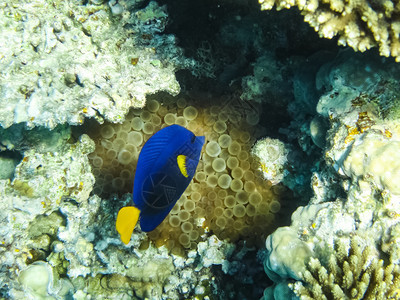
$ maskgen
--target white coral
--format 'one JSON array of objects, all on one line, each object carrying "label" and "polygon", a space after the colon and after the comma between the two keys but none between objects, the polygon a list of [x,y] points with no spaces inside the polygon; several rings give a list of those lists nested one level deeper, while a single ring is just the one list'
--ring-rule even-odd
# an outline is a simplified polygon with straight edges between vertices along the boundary
[{"label": "white coral", "polygon": [[265,179],[269,180],[273,184],[277,184],[283,180],[287,172],[285,168],[287,161],[287,156],[289,152],[284,143],[277,139],[268,138],[264,138],[256,142],[252,149],[251,153],[258,161],[260,165],[260,169],[262,172]]},{"label": "white coral", "polygon": [[[130,107],[144,107],[145,96],[160,91],[166,91],[174,95],[181,90],[175,76],[175,68],[182,67],[186,62],[180,49],[176,47],[174,37],[166,35],[154,35],[164,29],[166,21],[166,9],[152,2],[145,8],[133,14],[128,10],[118,17],[120,21],[111,21],[109,13],[109,5],[79,5],[73,1],[61,1],[54,5],[50,2],[36,1],[15,1],[9,6],[8,1],[0,0],[0,79],[0,125],[7,128],[15,123],[26,122],[30,127],[41,125],[52,128],[61,123],[82,124],[85,117],[96,117],[101,123],[104,119],[114,122],[121,122]],[[148,17],[152,20],[149,26]],[[144,44],[143,37],[148,39]]]}]

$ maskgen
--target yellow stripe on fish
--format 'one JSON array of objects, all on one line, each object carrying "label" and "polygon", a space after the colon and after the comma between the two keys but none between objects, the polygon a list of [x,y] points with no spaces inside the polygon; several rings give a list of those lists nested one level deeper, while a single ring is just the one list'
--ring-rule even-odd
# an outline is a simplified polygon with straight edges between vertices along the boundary
[{"label": "yellow stripe on fish", "polygon": [[187,170],[186,167],[186,163],[187,157],[184,155],[178,155],[177,158],[177,163],[181,173],[182,173],[183,176],[187,178],[188,176]]}]

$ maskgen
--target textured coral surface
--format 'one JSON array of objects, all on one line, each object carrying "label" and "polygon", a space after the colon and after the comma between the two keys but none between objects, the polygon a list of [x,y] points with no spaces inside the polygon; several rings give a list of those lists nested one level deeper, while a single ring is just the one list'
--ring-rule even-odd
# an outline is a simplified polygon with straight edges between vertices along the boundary
[{"label": "textured coral surface", "polygon": [[321,36],[330,39],[337,35],[339,36],[338,41],[339,45],[347,45],[362,52],[373,47],[378,47],[381,55],[395,57],[396,61],[400,61],[400,5],[398,1],[390,1],[392,0],[370,2],[366,0],[361,1],[355,0],[348,1],[338,0],[319,1],[317,0],[306,1],[294,0],[259,0],[263,9],[267,10],[272,9],[275,5],[278,10],[295,6],[299,9],[304,16],[304,20],[310,24]]},{"label": "textured coral surface", "polygon": [[320,98],[317,107],[318,113],[329,121],[330,129],[326,132],[327,143],[324,149],[324,158],[328,167],[323,168],[313,175],[312,186],[316,193],[307,206],[300,207],[293,213],[291,226],[279,229],[267,238],[267,254],[265,264],[269,276],[279,284],[266,290],[264,299],[270,299],[272,294],[280,289],[288,292],[288,283],[292,278],[299,282],[289,285],[301,299],[377,299],[398,298],[400,256],[398,251],[399,215],[400,210],[399,193],[399,143],[400,139],[398,105],[399,90],[397,84],[398,64],[385,60],[380,60],[373,56],[357,55],[344,52],[333,61],[321,67],[316,78],[316,85],[324,92]]},{"label": "textured coral surface", "polygon": [[299,281],[290,286],[302,300],[323,299],[398,299],[400,286],[400,266],[397,264],[388,264],[384,260],[379,258],[374,248],[363,241],[362,237],[355,235],[350,240],[349,245],[339,239],[335,242],[334,252],[328,255],[324,259],[320,261],[314,258],[309,259],[306,270],[303,275],[305,283]]},{"label": "textured coral surface", "polygon": [[79,4],[75,1],[0,1],[0,125],[7,128],[14,123],[26,122],[30,126],[44,125],[50,129],[61,123],[81,124],[84,117],[95,117],[101,122],[105,119],[116,122],[122,120],[129,107],[143,107],[146,94],[163,90],[175,95],[180,89],[174,73],[178,66],[183,66],[184,62],[172,36],[158,34],[164,30],[167,17],[165,10],[153,2],[141,10],[121,6],[122,14],[113,16],[108,5]]}]

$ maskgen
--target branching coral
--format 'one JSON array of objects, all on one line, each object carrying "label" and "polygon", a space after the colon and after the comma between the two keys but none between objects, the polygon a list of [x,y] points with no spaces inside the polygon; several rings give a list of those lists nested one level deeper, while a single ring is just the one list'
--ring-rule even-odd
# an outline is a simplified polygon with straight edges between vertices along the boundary
[{"label": "branching coral", "polygon": [[386,263],[376,255],[376,249],[371,245],[365,245],[358,236],[351,238],[349,250],[344,241],[336,240],[335,246],[335,250],[325,261],[314,258],[310,258],[307,269],[302,275],[304,282],[299,281],[289,285],[299,297],[304,300],[311,299],[398,299],[400,290],[400,268],[398,264]]},{"label": "branching coral", "polygon": [[305,20],[318,32],[320,36],[330,39],[337,35],[339,36],[338,45],[347,45],[356,50],[364,51],[373,47],[378,46],[381,55],[395,57],[396,61],[400,61],[400,43],[399,39],[400,29],[400,20],[399,16],[400,8],[399,2],[390,0],[373,2],[352,0],[349,1],[337,0],[320,1],[316,0],[305,1],[295,0],[259,0],[263,10],[269,10],[275,5],[278,10],[295,6],[299,8]]}]

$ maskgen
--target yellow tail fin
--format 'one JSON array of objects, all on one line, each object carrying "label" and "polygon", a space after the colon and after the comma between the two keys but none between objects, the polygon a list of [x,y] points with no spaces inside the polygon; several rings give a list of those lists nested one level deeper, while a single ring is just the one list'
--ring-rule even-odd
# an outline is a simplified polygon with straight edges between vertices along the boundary
[{"label": "yellow tail fin", "polygon": [[123,243],[128,244],[139,217],[140,211],[140,210],[135,207],[131,206],[127,206],[120,209],[117,216],[116,225],[116,229],[120,235],[120,237]]}]

